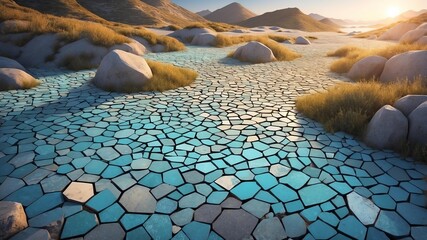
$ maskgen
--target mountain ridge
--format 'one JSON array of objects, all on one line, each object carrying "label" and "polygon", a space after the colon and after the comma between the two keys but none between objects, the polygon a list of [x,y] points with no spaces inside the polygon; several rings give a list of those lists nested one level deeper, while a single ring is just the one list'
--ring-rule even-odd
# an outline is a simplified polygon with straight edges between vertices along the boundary
[{"label": "mountain ridge", "polygon": [[216,22],[221,22],[231,24],[235,24],[256,16],[258,16],[257,15],[239,3],[234,2],[217,10],[216,10],[209,14],[203,17],[208,20]]}]

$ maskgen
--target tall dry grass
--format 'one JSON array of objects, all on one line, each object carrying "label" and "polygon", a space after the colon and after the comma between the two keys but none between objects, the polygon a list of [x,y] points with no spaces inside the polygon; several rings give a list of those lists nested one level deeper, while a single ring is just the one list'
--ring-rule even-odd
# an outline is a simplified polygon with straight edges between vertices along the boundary
[{"label": "tall dry grass", "polygon": [[369,121],[380,108],[387,104],[392,105],[399,99],[404,96],[411,94],[427,94],[427,86],[420,80],[411,83],[407,82],[403,82],[388,84],[384,84],[376,82],[343,83],[331,88],[324,92],[307,95],[297,98],[296,109],[306,116],[323,124],[326,130],[332,132],[343,131],[361,137]]},{"label": "tall dry grass", "polygon": [[397,45],[388,46],[383,48],[375,49],[364,49],[359,47],[353,46],[345,46],[335,51],[328,53],[327,56],[332,57],[340,57],[340,59],[332,63],[330,67],[330,70],[337,73],[347,73],[356,62],[366,57],[375,55],[382,56],[388,59],[398,54],[414,50],[427,50],[427,45],[409,44],[395,44]]},{"label": "tall dry grass", "polygon": [[243,27],[228,24],[224,23],[212,22],[197,22],[184,27],[185,29],[200,28],[206,28],[211,29],[217,32],[226,32],[237,29],[241,29]]},{"label": "tall dry grass", "polygon": [[215,45],[213,46],[223,48],[221,47],[226,47],[252,41],[259,41],[259,42],[263,41],[265,42],[270,39],[275,41],[278,42],[283,42],[287,40],[291,40],[291,38],[286,36],[280,35],[245,35],[231,36],[222,34],[218,34],[216,38]]}]

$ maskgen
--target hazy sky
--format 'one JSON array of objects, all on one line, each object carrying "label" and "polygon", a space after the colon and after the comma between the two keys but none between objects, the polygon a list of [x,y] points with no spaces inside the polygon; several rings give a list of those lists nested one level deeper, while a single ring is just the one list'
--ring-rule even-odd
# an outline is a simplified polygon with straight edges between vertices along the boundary
[{"label": "hazy sky", "polygon": [[212,11],[222,7],[233,2],[238,2],[245,6],[256,13],[261,14],[265,12],[291,7],[297,7],[305,13],[317,13],[327,17],[358,20],[375,20],[384,18],[409,10],[416,10],[427,9],[427,0],[171,0],[174,2],[192,11],[198,11],[208,9]]}]

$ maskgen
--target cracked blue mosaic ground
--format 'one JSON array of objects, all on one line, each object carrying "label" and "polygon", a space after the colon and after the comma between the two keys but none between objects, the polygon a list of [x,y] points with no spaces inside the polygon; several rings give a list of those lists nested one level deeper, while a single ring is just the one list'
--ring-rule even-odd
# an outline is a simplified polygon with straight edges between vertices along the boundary
[{"label": "cracked blue mosaic ground", "polygon": [[[336,49],[339,44],[326,44],[309,47],[293,46],[305,57],[291,62],[250,65],[224,59],[230,49],[191,48],[186,52],[162,54],[150,54],[146,57],[196,69],[200,74],[196,82],[190,86],[162,93],[116,94],[99,90],[89,83],[95,71],[67,72],[56,70],[31,69],[43,83],[33,90],[1,92],[0,97],[0,200],[21,202],[24,206],[31,228],[45,228],[53,222],[57,222],[60,238],[96,238],[107,237],[133,239],[240,239],[244,238],[267,239],[303,238],[308,239],[381,239],[394,238],[421,239],[427,235],[426,182],[427,167],[391,152],[371,149],[352,137],[342,133],[331,134],[325,132],[321,125],[297,113],[295,109],[296,96],[333,85],[344,79],[326,71],[331,59],[323,57],[328,50]],[[76,202],[63,194],[72,182],[88,183],[94,189],[89,199]]]}]

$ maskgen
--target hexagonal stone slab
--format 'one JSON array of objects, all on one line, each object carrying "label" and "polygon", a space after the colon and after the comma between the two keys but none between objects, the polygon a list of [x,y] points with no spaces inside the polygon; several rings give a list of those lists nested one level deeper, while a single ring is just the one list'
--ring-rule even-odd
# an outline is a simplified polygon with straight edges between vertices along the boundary
[{"label": "hexagonal stone slab", "polygon": [[62,233],[61,238],[70,238],[75,237],[86,234],[96,226],[97,226],[98,222],[96,215],[88,212],[86,211],[82,211],[66,219],[64,227]]},{"label": "hexagonal stone slab", "polygon": [[272,165],[269,170],[271,174],[272,174],[276,177],[282,177],[287,175],[291,170],[290,168],[285,166],[281,164],[274,164],[276,165]]},{"label": "hexagonal stone slab", "polygon": [[117,197],[108,189],[106,189],[98,193],[93,197],[86,203],[86,206],[97,212],[99,212],[113,204],[117,199]]},{"label": "hexagonal stone slab", "polygon": [[189,223],[190,223],[193,218],[194,210],[189,208],[187,208],[177,212],[173,213],[171,216],[171,218],[174,223],[175,224],[179,226],[183,226]]},{"label": "hexagonal stone slab", "polygon": [[337,193],[331,189],[331,188],[324,184],[315,184],[317,185],[312,185],[302,188],[299,192],[301,199],[305,206],[310,206],[318,204],[323,203],[331,199],[335,196],[337,195]]},{"label": "hexagonal stone slab", "polygon": [[179,207],[182,208],[196,208],[203,204],[206,200],[206,197],[198,193],[193,193],[184,197],[179,200]]},{"label": "hexagonal stone slab", "polygon": [[170,218],[167,216],[163,215],[153,214],[143,225],[147,231],[151,236],[153,239],[164,240],[171,239],[172,237],[172,224]]},{"label": "hexagonal stone slab", "polygon": [[377,222],[375,223],[375,227],[393,236],[398,237],[404,236],[408,235],[410,231],[410,227],[408,223],[394,211],[381,211],[378,218]]},{"label": "hexagonal stone slab", "polygon": [[123,206],[128,212],[139,213],[154,213],[156,209],[156,205],[157,203],[156,199],[152,196],[149,189],[145,187],[137,185],[136,185],[125,192],[120,199],[120,202]]},{"label": "hexagonal stone slab", "polygon": [[349,216],[339,222],[338,230],[354,238],[359,239],[364,239],[366,235],[367,230],[366,227],[353,216]]},{"label": "hexagonal stone slab", "polygon": [[245,209],[245,210],[258,218],[261,218],[269,212],[270,208],[270,204],[254,199],[252,199],[246,203],[242,205],[242,208]]},{"label": "hexagonal stone slab", "polygon": [[218,205],[214,205],[206,204],[204,205],[203,205],[196,210],[194,214],[194,220],[197,221],[207,223],[212,223],[218,216],[221,212],[221,207]]},{"label": "hexagonal stone slab", "polygon": [[251,198],[255,196],[257,192],[261,189],[256,182],[242,182],[231,190],[231,192],[241,200],[246,200]]},{"label": "hexagonal stone slab", "polygon": [[333,236],[337,234],[337,231],[333,228],[327,224],[320,220],[318,220],[307,227],[309,231],[315,239],[329,239],[333,237]]},{"label": "hexagonal stone slab", "polygon": [[91,240],[101,240],[120,239],[124,239],[125,235],[125,232],[121,226],[117,223],[111,223],[109,224],[103,224],[99,225],[91,231],[86,235],[85,235],[84,239]]},{"label": "hexagonal stone slab", "polygon": [[221,177],[214,182],[216,183],[222,187],[227,190],[231,190],[233,188],[242,181],[239,180],[239,179],[234,176],[223,176]]},{"label": "hexagonal stone slab", "polygon": [[209,224],[202,223],[196,222],[191,222],[191,223],[186,225],[183,229],[184,233],[190,238],[188,239],[195,239],[193,240],[200,239],[208,239],[210,231],[211,228]]},{"label": "hexagonal stone slab", "polygon": [[397,207],[397,211],[409,224],[414,225],[427,225],[427,209],[425,208],[420,207],[410,203],[399,203]]},{"label": "hexagonal stone slab", "polygon": [[265,219],[260,222],[255,229],[253,234],[256,239],[264,239],[275,240],[279,240],[287,238],[287,236],[282,224],[281,224],[280,220],[276,217],[273,218]]},{"label": "hexagonal stone slab", "polygon": [[250,238],[252,232],[257,224],[258,219],[245,211],[241,209],[238,210],[224,210],[218,218],[213,224],[213,229],[220,235],[225,239],[243,239]]},{"label": "hexagonal stone slab", "polygon": [[282,222],[285,228],[286,234],[291,238],[297,238],[302,236],[306,234],[307,230],[307,227],[305,222],[303,218],[298,214],[291,214],[293,215],[285,216],[282,220]]},{"label": "hexagonal stone slab", "polygon": [[361,196],[355,192],[353,192],[347,195],[347,199],[349,207],[351,210],[361,222],[365,225],[370,225],[374,223],[378,215],[380,210],[372,201]]},{"label": "hexagonal stone slab", "polygon": [[93,185],[89,183],[76,182],[72,182],[63,193],[65,197],[69,200],[81,203],[84,203],[90,199],[94,194]]}]

